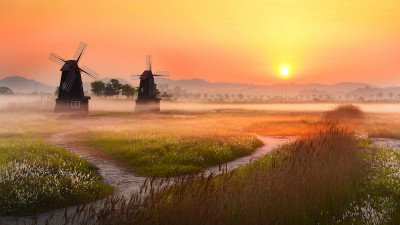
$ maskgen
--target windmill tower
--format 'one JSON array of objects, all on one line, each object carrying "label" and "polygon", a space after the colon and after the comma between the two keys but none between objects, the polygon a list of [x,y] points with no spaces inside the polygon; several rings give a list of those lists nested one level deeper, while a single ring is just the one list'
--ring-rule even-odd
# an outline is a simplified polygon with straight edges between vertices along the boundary
[{"label": "windmill tower", "polygon": [[146,70],[140,75],[132,75],[133,80],[135,76],[140,76],[140,83],[138,91],[138,97],[136,101],[135,112],[145,112],[143,111],[152,112],[160,112],[160,97],[159,99],[154,78],[156,76],[168,76],[168,72],[164,71],[157,74],[153,74],[151,66],[151,56],[146,56]]},{"label": "windmill tower", "polygon": [[49,59],[54,62],[62,66],[61,71],[62,71],[59,88],[58,97],[56,100],[55,112],[81,112],[88,113],[88,102],[91,98],[88,96],[84,96],[83,86],[82,81],[81,72],[82,72],[91,78],[96,79],[98,78],[98,73],[84,66],[79,67],[78,64],[87,46],[84,42],[81,42],[78,47],[74,55],[73,60],[66,60],[59,56],[53,53],[50,54]]}]

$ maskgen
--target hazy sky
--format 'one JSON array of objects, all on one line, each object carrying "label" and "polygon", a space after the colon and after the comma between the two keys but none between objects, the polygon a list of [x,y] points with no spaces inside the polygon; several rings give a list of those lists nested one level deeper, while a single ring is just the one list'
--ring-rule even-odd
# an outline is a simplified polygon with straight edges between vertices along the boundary
[{"label": "hazy sky", "polygon": [[[60,74],[58,65],[48,60],[49,53],[54,52],[65,58],[71,58],[81,40],[87,43],[88,47],[81,62],[105,77],[115,76],[130,79],[130,73],[142,72],[145,67],[145,55],[151,54],[153,58],[153,70],[169,70],[171,79],[181,79],[200,78],[215,82],[219,81],[264,84],[273,84],[283,82],[305,83],[309,82],[332,83],[345,81],[370,83],[378,85],[400,85],[400,0],[288,0],[264,1],[246,0],[212,1],[189,0],[179,1],[144,0],[84,1],[80,0],[54,1],[37,0],[33,1],[11,0],[0,0],[0,78],[13,75],[23,75],[55,86],[59,81]],[[290,65],[291,73],[285,80],[279,74],[279,69],[282,64]]]}]

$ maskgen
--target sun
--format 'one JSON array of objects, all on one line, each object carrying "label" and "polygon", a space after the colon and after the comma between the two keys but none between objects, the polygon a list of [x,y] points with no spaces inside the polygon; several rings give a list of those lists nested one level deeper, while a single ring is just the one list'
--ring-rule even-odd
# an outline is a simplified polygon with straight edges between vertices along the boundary
[{"label": "sun", "polygon": [[285,77],[289,75],[290,73],[290,67],[287,65],[282,65],[280,68],[280,74]]}]

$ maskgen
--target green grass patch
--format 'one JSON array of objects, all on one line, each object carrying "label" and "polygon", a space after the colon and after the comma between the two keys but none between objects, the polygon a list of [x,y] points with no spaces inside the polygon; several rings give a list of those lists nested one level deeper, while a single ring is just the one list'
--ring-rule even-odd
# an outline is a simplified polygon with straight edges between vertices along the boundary
[{"label": "green grass patch", "polygon": [[27,215],[55,208],[64,207],[70,205],[87,202],[106,195],[112,192],[112,188],[99,182],[101,178],[96,172],[98,169],[62,148],[45,142],[41,140],[28,138],[12,137],[12,138],[0,138],[0,215]]},{"label": "green grass patch", "polygon": [[149,176],[164,176],[170,173],[174,175],[191,173],[203,168],[224,163],[249,154],[253,152],[256,148],[262,146],[262,142],[255,134],[240,132],[222,132],[198,130],[194,129],[175,129],[161,128],[157,126],[153,128],[126,129],[126,128],[119,129],[114,127],[94,129],[84,135],[88,139],[87,144],[125,162],[132,167],[133,171]]}]

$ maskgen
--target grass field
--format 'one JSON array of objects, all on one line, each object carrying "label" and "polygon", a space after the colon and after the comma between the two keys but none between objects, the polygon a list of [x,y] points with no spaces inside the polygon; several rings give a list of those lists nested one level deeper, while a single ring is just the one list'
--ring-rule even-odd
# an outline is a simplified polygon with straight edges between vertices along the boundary
[{"label": "grass field", "polygon": [[[103,224],[324,224],[400,224],[400,154],[392,149],[382,149],[370,146],[368,137],[388,137],[400,139],[399,114],[388,114],[360,113],[356,107],[342,108],[336,111],[325,112],[282,112],[231,110],[224,110],[213,112],[187,112],[177,111],[154,114],[101,113],[96,117],[88,118],[94,120],[118,120],[123,122],[100,126],[101,122],[94,123],[87,132],[78,135],[87,145],[129,165],[133,171],[149,176],[164,176],[168,174],[191,174],[184,177],[178,177],[175,184],[171,184],[172,178],[166,177],[162,184],[150,179],[142,188],[141,193],[133,193],[131,200],[115,196],[106,197],[99,212],[90,211],[90,204],[79,212],[83,224],[91,219]],[[3,213],[13,214],[12,209],[21,214],[28,214],[35,210],[29,202],[25,206],[21,206],[22,199],[34,199],[36,205],[46,205],[39,210],[88,201],[95,197],[92,193],[99,192],[101,196],[111,192],[110,188],[100,184],[96,169],[60,148],[40,140],[54,132],[69,129],[68,121],[81,119],[67,118],[65,127],[57,126],[58,119],[41,117],[39,121],[28,119],[23,123],[21,118],[0,121],[0,136],[0,176],[9,177],[7,185],[0,186],[0,205],[6,205],[13,202]],[[190,173],[205,167],[229,161],[248,154],[261,145],[258,135],[285,136],[296,136],[298,141],[281,147],[270,154],[246,166],[231,172],[208,176]],[[12,189],[16,190],[12,201],[6,200],[6,195]],[[148,197],[140,198],[144,192]],[[38,129],[42,125],[47,129]],[[21,181],[17,186],[15,180]]]},{"label": "grass field", "polygon": [[[87,222],[85,218],[94,219],[105,224],[287,224],[398,224],[400,220],[399,214],[400,206],[398,202],[400,195],[400,154],[393,150],[371,147],[368,137],[361,134],[367,130],[374,115],[364,115],[348,120],[342,120],[336,115],[332,117],[328,114],[286,114],[282,115],[245,113],[241,112],[218,115],[200,114],[195,117],[176,119],[166,115],[159,115],[146,123],[142,121],[131,121],[125,125],[98,127],[86,134],[90,138],[98,137],[98,140],[116,140],[120,142],[111,142],[110,147],[122,142],[115,151],[127,145],[155,146],[151,141],[164,143],[164,139],[175,137],[195,137],[201,139],[209,134],[216,139],[225,140],[223,134],[251,134],[256,131],[265,135],[274,134],[284,135],[298,133],[298,141],[283,146],[262,158],[246,166],[232,172],[225,172],[219,175],[192,174],[185,177],[176,178],[173,185],[170,178],[166,178],[161,183],[150,180],[142,188],[140,193],[133,193],[131,199],[123,199],[113,196],[105,199],[99,212],[91,213],[88,207],[81,210],[80,215],[86,212],[81,224]],[[145,198],[138,197],[143,193],[148,193]],[[381,124],[381,120],[374,121]]]},{"label": "grass field", "polygon": [[0,215],[27,215],[48,210],[86,202],[105,196],[113,191],[111,187],[100,183],[101,177],[96,173],[97,169],[83,160],[60,147],[45,142],[43,138],[48,136],[52,133],[58,131],[68,128],[68,125],[60,125],[54,120],[49,119],[42,115],[31,116],[33,115],[18,114],[20,115],[2,115],[0,132]]},{"label": "grass field", "polygon": [[253,133],[241,131],[240,127],[228,126],[215,120],[208,118],[186,118],[184,119],[162,119],[147,121],[135,121],[122,125],[97,127],[92,129],[83,136],[88,140],[87,144],[112,156],[127,163],[136,172],[149,176],[165,176],[169,173],[173,175],[184,174],[190,173],[209,166],[221,164],[252,153],[255,149],[263,145],[262,141]]},{"label": "grass field", "polygon": [[[393,150],[369,147],[367,139],[359,139],[349,129],[336,125],[328,124],[324,126],[317,126],[314,131],[292,144],[285,145],[274,152],[238,170],[216,176],[192,175],[182,178],[171,187],[154,182],[148,182],[141,191],[149,193],[145,199],[140,199],[135,193],[129,201],[112,197],[105,199],[101,212],[87,217],[97,219],[105,224],[204,224],[204,220],[209,224],[398,224],[400,207],[398,202],[400,191],[400,155]],[[110,211],[111,205],[119,210]],[[143,206],[138,209],[136,205]]]}]

